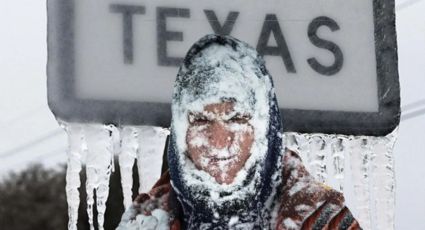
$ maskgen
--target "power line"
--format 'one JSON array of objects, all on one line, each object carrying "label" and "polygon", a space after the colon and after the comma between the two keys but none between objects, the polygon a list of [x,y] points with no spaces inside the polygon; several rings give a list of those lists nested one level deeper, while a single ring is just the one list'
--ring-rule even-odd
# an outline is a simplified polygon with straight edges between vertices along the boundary
[{"label": "power line", "polygon": [[402,114],[401,119],[403,121],[409,120],[409,119],[417,117],[423,115],[425,115],[425,108],[415,111],[405,114]]},{"label": "power line", "polygon": [[402,113],[401,120],[403,121],[425,114],[425,108],[420,109],[415,111],[409,112],[408,111],[414,110],[423,107],[425,104],[425,98],[424,98],[406,105],[401,107]]},{"label": "power line", "polygon": [[0,158],[3,158],[8,157],[18,152],[20,152],[31,147],[40,143],[46,140],[58,135],[62,133],[62,132],[61,128],[58,128],[54,130],[45,135],[38,138],[27,143],[9,150],[4,152],[0,153]]},{"label": "power line", "polygon": [[415,102],[408,104],[404,106],[402,106],[401,110],[405,112],[405,111],[417,108],[418,107],[422,107],[420,106],[425,105],[425,98],[420,100],[419,100]]},{"label": "power line", "polygon": [[33,108],[22,113],[7,121],[5,121],[1,122],[0,127],[10,126],[10,125],[15,123],[18,121],[30,118],[31,116],[28,115],[32,115],[37,112],[44,108],[44,105],[40,105],[38,106]]},{"label": "power line", "polygon": [[67,149],[67,147],[62,147],[60,148],[59,148],[55,150],[48,152],[45,153],[40,155],[41,156],[38,156],[31,161],[39,161],[43,159],[49,158],[55,156],[56,156],[60,153],[65,153]]},{"label": "power line", "polygon": [[[35,162],[39,162],[43,159],[45,159],[50,158],[59,154],[62,153],[66,152],[66,147],[63,147],[55,149],[52,151],[46,152],[38,156],[34,157],[30,159],[26,159],[25,163],[23,164],[30,164]],[[10,166],[8,163],[9,168],[14,168],[16,165],[21,164],[22,164],[22,161],[12,161]]]}]

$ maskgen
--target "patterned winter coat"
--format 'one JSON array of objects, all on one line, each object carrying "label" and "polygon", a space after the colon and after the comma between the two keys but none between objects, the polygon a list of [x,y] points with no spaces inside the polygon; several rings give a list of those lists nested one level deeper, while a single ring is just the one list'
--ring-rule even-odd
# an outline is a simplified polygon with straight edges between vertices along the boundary
[{"label": "patterned winter coat", "polygon": [[[344,204],[344,199],[342,194],[321,183],[316,182],[306,170],[297,154],[288,150],[283,159],[283,184],[280,197],[274,202],[278,202],[274,220],[275,229],[281,230],[300,229],[321,229],[323,230],[344,229],[352,230],[361,229],[358,223]],[[150,216],[154,210],[159,209],[165,210],[169,215],[169,230],[177,230],[181,229],[181,222],[182,210],[171,186],[169,173],[166,172],[148,194],[140,194],[136,199],[131,209],[126,212],[120,225],[121,229],[126,229],[126,224],[136,221],[136,216],[142,214],[146,216]]]}]

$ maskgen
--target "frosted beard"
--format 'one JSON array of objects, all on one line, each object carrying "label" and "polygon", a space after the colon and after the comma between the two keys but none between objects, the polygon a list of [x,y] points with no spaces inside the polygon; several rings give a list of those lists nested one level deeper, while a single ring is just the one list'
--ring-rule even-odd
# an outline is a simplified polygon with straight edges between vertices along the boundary
[{"label": "frosted beard", "polygon": [[[271,79],[264,66],[264,62],[253,48],[244,43],[230,37],[211,35],[203,38],[190,49],[180,70],[175,84],[172,105],[172,119],[170,145],[168,152],[168,156],[172,186],[184,211],[184,229],[266,229],[270,227],[271,213],[277,187],[281,184],[282,130],[280,117]],[[214,149],[207,145],[202,135],[192,139],[194,145],[198,145],[220,158],[227,159],[216,164],[205,159],[204,165],[212,165],[209,172],[197,168],[189,158],[187,152],[186,133],[189,126],[190,112],[202,113],[205,105],[222,102],[227,100],[234,100],[234,113],[250,114],[249,126],[239,125],[233,125],[227,128],[235,131],[237,138],[241,138],[241,133],[251,128],[254,134],[254,138],[249,157],[241,169],[237,172],[233,181],[229,184],[220,184],[212,174],[219,174],[224,177],[229,173],[230,165],[239,159],[235,156],[239,151],[238,146],[234,145],[224,149]]]}]

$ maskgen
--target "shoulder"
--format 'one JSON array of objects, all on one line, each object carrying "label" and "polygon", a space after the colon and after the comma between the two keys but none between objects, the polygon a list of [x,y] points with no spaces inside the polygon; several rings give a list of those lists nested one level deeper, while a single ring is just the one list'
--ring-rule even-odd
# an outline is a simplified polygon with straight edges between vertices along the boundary
[{"label": "shoulder", "polygon": [[326,185],[315,180],[308,172],[304,166],[299,156],[295,153],[289,150],[284,154],[283,165],[283,177],[282,175],[283,184],[279,201],[280,205],[277,219],[278,229],[344,229],[360,229],[357,223],[344,203],[344,198],[342,194]]}]

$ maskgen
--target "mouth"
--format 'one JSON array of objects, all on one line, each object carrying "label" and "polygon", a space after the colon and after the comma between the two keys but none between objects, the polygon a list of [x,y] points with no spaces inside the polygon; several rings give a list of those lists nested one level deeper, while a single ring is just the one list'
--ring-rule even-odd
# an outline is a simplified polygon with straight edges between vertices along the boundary
[{"label": "mouth", "polygon": [[235,155],[223,157],[215,157],[217,156],[206,157],[212,162],[216,162],[229,161],[235,159],[237,155],[235,153]]}]

